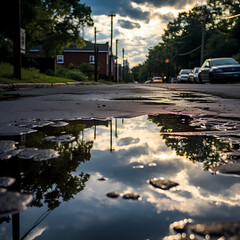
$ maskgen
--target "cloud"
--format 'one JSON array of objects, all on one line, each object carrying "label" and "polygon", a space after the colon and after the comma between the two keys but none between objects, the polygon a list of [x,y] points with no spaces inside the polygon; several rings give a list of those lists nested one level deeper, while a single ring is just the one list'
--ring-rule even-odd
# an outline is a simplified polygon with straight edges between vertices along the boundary
[{"label": "cloud", "polygon": [[147,0],[149,1],[143,0],[131,0],[135,3],[145,5],[149,4],[155,7],[164,7],[169,6],[177,8],[182,8],[186,5],[191,5],[196,4],[196,0],[167,0],[169,1],[163,0]]},{"label": "cloud", "polygon": [[129,29],[140,28],[141,28],[141,25],[138,23],[125,20],[118,20],[118,24],[123,28]]},{"label": "cloud", "polygon": [[131,144],[135,144],[139,142],[140,140],[139,138],[125,137],[126,138],[119,139],[118,143],[116,144],[119,146],[126,146]]},{"label": "cloud", "polygon": [[119,9],[117,12],[120,16],[133,18],[134,19],[141,20],[147,22],[149,22],[150,18],[150,12],[146,11],[143,11],[140,7],[136,6],[133,6],[131,2],[126,0],[124,1],[119,1],[120,4]]},{"label": "cloud", "polygon": [[[115,0],[81,0],[92,8],[92,14],[98,33],[97,39],[102,43],[110,41],[110,19],[108,15],[113,12],[116,16],[114,19],[114,34],[113,38],[119,40],[118,48],[120,53],[123,47],[125,50],[125,58],[127,58],[131,67],[145,60],[148,53],[148,49],[158,44],[161,40],[161,35],[163,34],[168,22],[176,18],[179,12],[186,10],[188,10],[197,4],[204,4],[205,0],[147,0],[121,0],[123,1]],[[93,40],[94,38],[92,29],[89,31],[85,29],[85,36],[87,40]],[[119,54],[119,61],[121,61],[121,54]],[[115,44],[112,49],[115,53]]]},{"label": "cloud", "polygon": [[133,6],[131,1],[127,0],[118,1],[116,0],[106,0],[102,1],[96,0],[85,0],[86,5],[92,7],[94,16],[95,15],[100,15],[104,14],[108,15],[110,13],[114,13],[120,16],[125,17],[129,17],[134,19],[141,20],[148,22],[150,19],[150,13],[146,11],[143,11],[140,7],[136,6]]},{"label": "cloud", "polygon": [[173,20],[174,18],[174,14],[170,12],[169,13],[163,14],[157,14],[157,16],[161,19],[164,24],[166,24]]}]

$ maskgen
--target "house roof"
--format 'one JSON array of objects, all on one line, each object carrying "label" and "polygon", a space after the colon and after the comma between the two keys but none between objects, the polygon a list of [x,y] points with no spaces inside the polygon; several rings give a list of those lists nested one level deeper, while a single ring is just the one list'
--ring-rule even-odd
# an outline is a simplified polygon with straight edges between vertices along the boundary
[{"label": "house roof", "polygon": [[[85,41],[85,45],[86,44],[83,48],[78,48],[75,46],[70,47],[68,48],[64,48],[63,52],[94,52],[95,50],[95,44],[92,43],[88,41]],[[97,44],[98,50],[98,52],[109,52],[109,45],[107,41],[105,44]]]},{"label": "house roof", "polygon": [[[70,47],[66,48],[64,48],[63,52],[95,52],[95,48],[94,44],[88,41],[85,41],[85,45],[86,44],[83,48],[78,48],[75,46],[74,45]],[[109,43],[107,42],[103,44],[99,43],[97,44],[98,50],[98,52],[104,52],[108,53],[109,51]],[[43,51],[43,49],[42,45],[38,45],[33,47],[30,49],[30,52],[38,52]]]}]

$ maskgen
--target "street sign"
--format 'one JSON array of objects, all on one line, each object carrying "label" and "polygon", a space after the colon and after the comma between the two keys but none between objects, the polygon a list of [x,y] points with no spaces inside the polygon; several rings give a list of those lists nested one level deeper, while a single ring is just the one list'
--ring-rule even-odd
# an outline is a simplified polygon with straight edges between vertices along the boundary
[{"label": "street sign", "polygon": [[26,34],[25,29],[21,28],[20,29],[20,49],[22,54],[25,54],[26,50]]}]

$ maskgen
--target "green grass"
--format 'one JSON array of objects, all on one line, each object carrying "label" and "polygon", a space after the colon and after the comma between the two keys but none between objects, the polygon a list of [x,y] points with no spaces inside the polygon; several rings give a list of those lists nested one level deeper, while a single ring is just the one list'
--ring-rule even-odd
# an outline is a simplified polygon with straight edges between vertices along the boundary
[{"label": "green grass", "polygon": [[[1,63],[0,61],[0,83],[10,84],[15,83],[57,83],[76,82],[80,82],[72,79],[56,76],[51,76],[41,73],[37,69],[33,68],[28,69],[22,68],[21,73],[22,71],[22,78],[21,80],[14,78],[13,73],[13,65],[12,65],[8,63]],[[110,84],[120,84],[123,82],[118,82],[118,83],[101,79],[97,82],[99,83],[112,85]],[[96,84],[96,82],[92,80],[81,80],[82,83],[86,82],[94,84]]]},{"label": "green grass", "polygon": [[0,63],[0,83],[8,83],[6,84],[15,83],[61,83],[72,82],[76,82],[75,80],[63,78],[59,77],[51,76],[44,74],[40,73],[38,70],[33,68],[29,69],[22,68],[22,80],[21,80],[14,78],[13,73],[13,67],[11,64],[7,63]]}]

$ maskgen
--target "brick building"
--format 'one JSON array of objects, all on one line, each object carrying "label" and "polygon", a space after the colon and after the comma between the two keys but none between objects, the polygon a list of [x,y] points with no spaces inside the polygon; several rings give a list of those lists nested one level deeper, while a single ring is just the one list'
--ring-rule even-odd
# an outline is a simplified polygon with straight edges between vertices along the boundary
[{"label": "brick building", "polygon": [[[57,64],[64,66],[68,66],[70,64],[79,65],[83,63],[95,64],[95,45],[89,41],[85,41],[86,46],[82,48],[73,47],[65,48],[62,53],[61,55],[57,55]],[[108,79],[110,72],[110,47],[107,41],[105,44],[97,44],[97,59],[99,78]],[[112,58],[112,62],[111,66],[112,76],[115,76],[115,69],[114,58]]]}]

